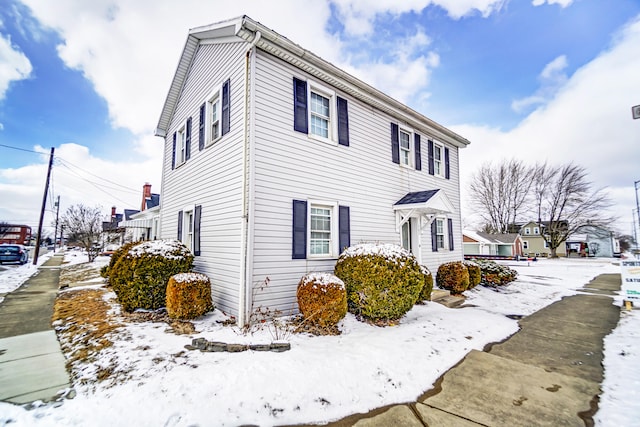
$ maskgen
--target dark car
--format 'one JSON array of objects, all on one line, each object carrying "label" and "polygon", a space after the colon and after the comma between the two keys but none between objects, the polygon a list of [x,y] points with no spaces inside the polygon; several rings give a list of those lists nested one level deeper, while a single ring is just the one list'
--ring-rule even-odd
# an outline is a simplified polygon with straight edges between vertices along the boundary
[{"label": "dark car", "polygon": [[22,245],[14,244],[0,244],[0,264],[12,262],[14,263],[25,264],[28,262],[29,255],[27,250]]}]

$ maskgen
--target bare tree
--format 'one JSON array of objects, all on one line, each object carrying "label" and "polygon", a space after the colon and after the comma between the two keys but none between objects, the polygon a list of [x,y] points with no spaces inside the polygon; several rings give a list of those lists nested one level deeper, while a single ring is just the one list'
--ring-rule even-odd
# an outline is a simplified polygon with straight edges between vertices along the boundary
[{"label": "bare tree", "polygon": [[489,162],[482,164],[479,170],[473,174],[470,186],[471,202],[480,214],[484,222],[483,230],[487,232],[500,233],[509,233],[510,225],[515,223],[524,209],[529,196],[532,183],[531,177],[535,169],[524,164],[521,160],[512,159],[495,165]]},{"label": "bare tree", "polygon": [[592,184],[588,181],[586,170],[582,167],[571,163],[553,168],[545,163],[535,167],[533,190],[534,206],[538,216],[538,222],[542,235],[551,251],[550,256],[553,258],[557,257],[556,250],[567,238],[571,234],[588,225],[603,227],[609,227],[614,218],[606,214],[606,209],[612,205],[604,189],[592,190]]},{"label": "bare tree", "polygon": [[99,207],[91,208],[81,204],[70,206],[63,215],[61,220],[64,227],[72,238],[76,241],[87,251],[89,258],[89,262],[92,262],[98,254],[97,243],[102,231],[102,209]]}]

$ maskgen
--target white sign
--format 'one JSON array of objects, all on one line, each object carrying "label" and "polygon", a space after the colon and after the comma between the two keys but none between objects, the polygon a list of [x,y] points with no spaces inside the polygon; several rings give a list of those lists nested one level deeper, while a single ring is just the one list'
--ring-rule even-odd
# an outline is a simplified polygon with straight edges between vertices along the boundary
[{"label": "white sign", "polygon": [[632,107],[632,113],[633,119],[640,119],[640,105],[637,105]]},{"label": "white sign", "polygon": [[640,299],[640,260],[622,260],[621,262],[622,290],[624,298],[628,300]]}]

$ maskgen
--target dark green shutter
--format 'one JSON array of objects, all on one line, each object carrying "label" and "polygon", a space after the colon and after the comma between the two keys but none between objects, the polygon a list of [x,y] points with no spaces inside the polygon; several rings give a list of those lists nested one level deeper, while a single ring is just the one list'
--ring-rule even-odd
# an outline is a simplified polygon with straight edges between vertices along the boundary
[{"label": "dark green shutter", "polygon": [[190,116],[187,120],[186,125],[186,138],[185,157],[185,161],[190,159],[191,151],[191,137],[192,123],[192,119]]},{"label": "dark green shutter", "polygon": [[428,171],[430,175],[434,175],[434,145],[433,141],[429,140],[428,143]]},{"label": "dark green shutter", "polygon": [[400,163],[399,154],[399,127],[396,123],[391,123],[391,140],[392,158],[392,162],[398,164]]},{"label": "dark green shutter", "polygon": [[200,240],[201,220],[201,216],[202,206],[198,204],[195,208],[194,217],[194,223],[193,227],[194,233],[194,239],[193,243],[194,249],[194,255],[198,257],[201,253],[200,248]]},{"label": "dark green shutter", "polygon": [[308,133],[307,101],[307,85],[306,81],[298,79],[294,77],[293,80],[293,86],[294,92],[293,96],[294,100],[294,130],[303,133]]},{"label": "dark green shutter", "polygon": [[182,210],[178,212],[178,219],[177,236],[177,240],[182,241],[182,236],[183,216],[183,212]]},{"label": "dark green shutter", "polygon": [[420,169],[421,171],[421,139],[420,135],[416,133],[414,136],[414,141],[415,163],[415,169],[419,171]]},{"label": "dark green shutter", "polygon": [[199,119],[199,151],[203,150],[205,145],[205,119],[206,119],[205,115],[206,103],[204,103],[200,106]]},{"label": "dark green shutter", "polygon": [[437,244],[437,228],[436,219],[434,219],[431,224],[431,231],[432,249],[433,253],[438,251]]},{"label": "dark green shutter", "polygon": [[293,222],[292,249],[292,259],[306,259],[307,235],[307,201],[293,200]]},{"label": "dark green shutter", "polygon": [[222,87],[222,129],[221,134],[223,135],[227,134],[230,130],[230,79],[226,80]]},{"label": "dark green shutter", "polygon": [[350,210],[348,206],[339,206],[339,244],[339,251],[341,252],[350,246]]},{"label": "dark green shutter", "polygon": [[349,130],[348,111],[348,107],[347,100],[339,97],[337,97],[337,104],[338,126],[338,144],[345,146],[349,146]]},{"label": "dark green shutter", "polygon": [[172,158],[172,162],[171,166],[172,170],[175,169],[176,151],[176,142],[177,134],[178,133],[174,132],[173,137],[173,141]]},{"label": "dark green shutter", "polygon": [[445,147],[444,149],[445,167],[445,177],[446,179],[450,179],[450,169],[449,152],[449,148]]},{"label": "dark green shutter", "polygon": [[449,246],[449,250],[454,250],[454,242],[453,227],[453,223],[452,219],[448,219],[448,230]]}]

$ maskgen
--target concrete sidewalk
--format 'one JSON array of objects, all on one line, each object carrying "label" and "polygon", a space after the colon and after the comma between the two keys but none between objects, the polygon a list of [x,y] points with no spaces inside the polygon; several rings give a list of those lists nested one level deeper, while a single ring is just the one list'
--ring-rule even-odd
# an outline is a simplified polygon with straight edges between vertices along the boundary
[{"label": "concrete sidewalk", "polygon": [[0,400],[20,404],[28,403],[38,400],[48,401],[56,397],[59,391],[68,388],[70,384],[69,377],[65,367],[65,360],[60,348],[55,332],[50,325],[53,312],[53,306],[58,289],[60,270],[64,254],[56,254],[39,267],[37,273],[26,281],[20,288],[6,295],[4,300],[0,305]]},{"label": "concrete sidewalk", "polygon": [[620,308],[613,305],[611,296],[621,287],[620,274],[602,274],[583,287],[585,293],[567,297],[521,320],[519,331],[502,343],[488,346],[484,352],[472,351],[458,364],[436,381],[434,388],[419,398],[417,402],[381,408],[366,414],[357,414],[327,425],[335,427],[355,426],[362,427],[411,426],[458,426],[462,427],[483,426],[592,426],[603,376],[603,338],[616,327],[620,314]]}]

